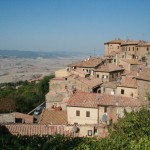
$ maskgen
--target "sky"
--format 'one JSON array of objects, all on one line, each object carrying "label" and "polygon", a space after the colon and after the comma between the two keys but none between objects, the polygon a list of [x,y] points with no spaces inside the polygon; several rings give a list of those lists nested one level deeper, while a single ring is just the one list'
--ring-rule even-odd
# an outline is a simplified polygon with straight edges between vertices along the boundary
[{"label": "sky", "polygon": [[89,51],[92,53],[95,49],[96,52],[102,52],[104,49],[104,42],[119,38],[122,39],[128,39],[143,40],[150,41],[150,0],[0,0],[0,49],[17,50],[40,51],[80,51],[84,52]]}]

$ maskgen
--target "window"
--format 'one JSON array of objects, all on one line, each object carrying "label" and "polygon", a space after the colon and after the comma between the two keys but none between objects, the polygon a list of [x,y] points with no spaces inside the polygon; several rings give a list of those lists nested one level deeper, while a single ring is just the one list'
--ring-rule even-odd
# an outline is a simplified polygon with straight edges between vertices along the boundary
[{"label": "window", "polygon": [[138,52],[138,47],[137,50]]},{"label": "window", "polygon": [[119,45],[118,48],[119,50]]},{"label": "window", "polygon": [[78,110],[76,110],[76,116],[80,116],[80,111]]},{"label": "window", "polygon": [[116,62],[116,59],[114,59],[114,62]]},{"label": "window", "polygon": [[90,111],[86,111],[86,117],[90,117]]},{"label": "window", "polygon": [[121,89],[121,94],[125,95],[124,94],[124,89]]},{"label": "window", "polygon": [[104,113],[107,113],[107,106],[105,106],[104,109]]},{"label": "window", "polygon": [[134,48],[133,46],[133,50],[134,52]]},{"label": "window", "polygon": [[149,49],[149,47],[147,47],[147,52]]},{"label": "window", "polygon": [[97,74],[97,78],[99,78],[99,74]]},{"label": "window", "polygon": [[114,74],[112,74],[112,78],[114,78]]}]

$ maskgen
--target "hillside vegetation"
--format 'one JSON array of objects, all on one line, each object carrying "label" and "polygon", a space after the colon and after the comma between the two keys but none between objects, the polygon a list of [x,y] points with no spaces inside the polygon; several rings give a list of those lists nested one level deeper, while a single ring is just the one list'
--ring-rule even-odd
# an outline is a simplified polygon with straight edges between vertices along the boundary
[{"label": "hillside vegetation", "polygon": [[[40,82],[36,84],[37,83],[28,83],[27,81],[23,82],[13,83],[9,83],[1,85],[2,86],[6,88],[1,89],[0,92],[0,98],[7,98],[14,99],[16,102],[16,111],[24,113],[27,113],[44,101],[45,97],[45,95],[49,90],[49,80],[55,76],[51,75],[52,76],[45,76]],[[16,88],[16,84],[18,85],[22,85],[17,89]]]},{"label": "hillside vegetation", "polygon": [[42,136],[44,137],[36,136],[27,137],[29,136],[23,136],[1,135],[0,140],[0,149],[3,150],[10,150],[14,149],[25,150],[150,150],[150,110],[142,109],[138,112],[125,113],[125,118],[119,120],[118,123],[114,124],[113,127],[110,127],[110,136],[102,139],[90,138],[86,137],[82,138],[74,137],[76,138],[69,137],[65,137],[61,135],[49,136]]}]

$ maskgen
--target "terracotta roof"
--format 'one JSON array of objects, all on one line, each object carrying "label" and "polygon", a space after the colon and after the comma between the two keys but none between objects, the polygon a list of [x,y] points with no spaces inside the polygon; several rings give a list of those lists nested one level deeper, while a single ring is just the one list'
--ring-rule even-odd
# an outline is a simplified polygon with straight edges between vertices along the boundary
[{"label": "terracotta roof", "polygon": [[135,77],[138,79],[150,81],[150,68],[143,68],[141,72],[140,71],[139,76]]},{"label": "terracotta roof", "polygon": [[26,135],[30,136],[35,135],[41,135],[39,136],[46,135],[51,135],[57,133],[63,134],[64,132],[64,127],[62,126],[47,125],[31,124],[6,124],[8,125],[3,125],[2,128],[3,133],[8,133],[8,132],[14,135]]},{"label": "terracotta roof", "polygon": [[96,78],[87,78],[79,77],[75,79],[83,83],[92,88],[97,86],[103,83],[102,82],[100,79]]},{"label": "terracotta roof", "polygon": [[115,81],[111,82],[105,82],[100,86],[102,87],[116,89],[117,87],[117,82]]},{"label": "terracotta roof", "polygon": [[67,124],[67,111],[63,110],[64,111],[57,111],[53,110],[43,109],[40,119],[39,124],[48,124],[59,125],[63,125]]},{"label": "terracotta roof", "polygon": [[1,98],[0,101],[0,113],[11,112],[15,111],[16,109],[16,104],[15,100],[6,98]]},{"label": "terracotta roof", "polygon": [[135,77],[137,76],[137,71],[129,71],[125,70],[123,74],[122,75],[122,76],[126,76]]},{"label": "terracotta roof", "polygon": [[81,107],[98,108],[97,107],[97,105],[96,96],[99,95],[101,94],[92,93],[80,92],[82,93],[78,92],[74,94],[70,97],[70,98],[68,102],[68,106]]},{"label": "terracotta roof", "polygon": [[119,66],[112,63],[106,63],[98,67],[95,71],[98,72],[111,72],[115,71],[124,70],[123,68],[119,67]]},{"label": "terracotta roof", "polygon": [[142,43],[138,45],[136,46],[138,47],[145,47],[150,46],[150,42],[144,42],[146,43]]},{"label": "terracotta roof", "polygon": [[82,68],[94,68],[98,66],[98,65],[102,63],[103,59],[100,57],[96,58],[89,58],[83,61],[81,61],[75,64],[71,64],[68,66],[76,66]]},{"label": "terracotta roof", "polygon": [[112,40],[108,42],[104,43],[105,44],[120,44],[124,41],[120,39],[114,39],[116,40]]},{"label": "terracotta roof", "polygon": [[114,95],[103,94],[93,93],[87,93],[84,92],[80,93],[75,93],[70,99],[68,103],[68,106],[73,107],[96,108],[97,108],[98,105],[111,106],[116,106],[116,101],[118,104],[118,106],[123,107],[140,107],[148,104],[148,101],[136,99],[131,98],[127,97],[123,97]]},{"label": "terracotta roof", "polygon": [[132,41],[126,40],[128,41],[123,41],[121,44],[121,46],[130,45],[137,45],[141,42],[139,41]]},{"label": "terracotta roof", "polygon": [[119,86],[124,87],[137,88],[137,80],[131,76],[128,76],[124,77],[121,81]]},{"label": "terracotta roof", "polygon": [[15,114],[15,118],[20,118],[24,119],[25,123],[33,123],[33,116],[30,115],[17,112]]},{"label": "terracotta roof", "polygon": [[118,106],[121,107],[139,107],[143,106],[148,105],[148,101],[144,100],[135,99],[127,97],[115,96],[117,95],[113,96],[113,95],[102,94],[102,95],[99,100],[98,103],[98,105],[106,105],[106,106],[108,105],[117,106],[116,102],[117,104],[118,102]]}]

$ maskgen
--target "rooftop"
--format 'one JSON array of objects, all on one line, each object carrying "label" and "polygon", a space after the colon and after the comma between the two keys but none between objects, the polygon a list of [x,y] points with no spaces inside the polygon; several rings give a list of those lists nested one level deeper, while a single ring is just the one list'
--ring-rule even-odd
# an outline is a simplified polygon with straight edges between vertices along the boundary
[{"label": "rooftop", "polygon": [[112,63],[106,63],[100,66],[96,69],[96,72],[111,72],[116,71],[125,70],[119,66]]},{"label": "rooftop", "polygon": [[64,111],[60,111],[52,110],[44,109],[42,112],[40,119],[39,124],[44,124],[59,125],[63,125],[67,124],[67,111],[63,110]]},{"label": "rooftop", "polygon": [[102,82],[100,79],[96,78],[87,78],[79,77],[75,79],[83,83],[92,88],[97,86],[103,83]]},{"label": "rooftop", "polygon": [[116,40],[112,40],[105,43],[103,44],[120,44],[124,41],[120,39],[114,39]]},{"label": "rooftop", "polygon": [[143,68],[141,72],[140,71],[139,76],[135,77],[138,79],[150,81],[150,68]]},{"label": "rooftop", "polygon": [[103,94],[100,99],[98,103],[98,105],[102,105],[106,106],[108,105],[109,107],[109,105],[121,107],[139,107],[143,106],[148,105],[148,101],[144,100],[137,99],[126,97],[119,96],[115,96],[111,95]]},{"label": "rooftop", "polygon": [[101,94],[91,93],[81,92],[77,92],[71,96],[68,102],[68,106],[81,107],[82,107],[97,108],[97,105],[96,96],[99,95]]},{"label": "rooftop", "polygon": [[[35,135],[49,135],[53,134],[58,133],[57,127],[55,126],[48,125],[38,124],[7,124],[2,126],[2,130],[4,133],[8,133],[8,132],[14,135],[26,135],[30,136]],[[63,129],[62,131],[61,129],[59,133],[63,133]],[[59,126],[58,128],[60,129]]]},{"label": "rooftop", "polygon": [[98,65],[102,63],[103,59],[100,57],[94,58],[96,57],[92,58],[89,58],[83,61],[78,62],[78,63],[68,65],[71,66],[76,66],[82,68],[94,68],[98,66]]},{"label": "rooftop", "polygon": [[116,106],[116,105],[116,101],[118,104],[117,106],[122,107],[139,107],[145,105],[149,104],[148,103],[148,101],[136,99],[131,98],[127,97],[116,96],[112,95],[105,94],[91,93],[79,92],[81,93],[75,93],[70,99],[68,103],[68,106],[73,107],[82,107],[87,108],[85,107],[92,108],[96,108],[99,106],[97,105],[110,106]]},{"label": "rooftop", "polygon": [[124,77],[121,81],[119,86],[124,87],[137,88],[137,80],[131,76],[128,76]]},{"label": "rooftop", "polygon": [[117,87],[117,82],[115,81],[111,81],[113,82],[105,82],[100,86],[102,87],[116,89]]},{"label": "rooftop", "polygon": [[18,119],[16,118],[20,119],[20,118],[24,119],[24,122],[27,123],[33,123],[33,116],[30,115],[17,112],[15,112],[15,118]]}]

